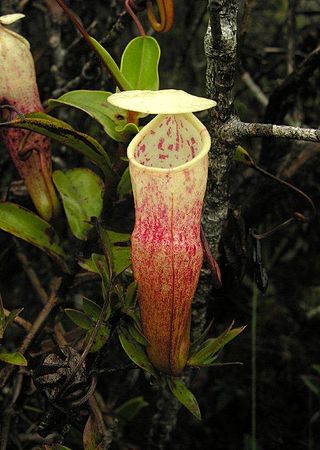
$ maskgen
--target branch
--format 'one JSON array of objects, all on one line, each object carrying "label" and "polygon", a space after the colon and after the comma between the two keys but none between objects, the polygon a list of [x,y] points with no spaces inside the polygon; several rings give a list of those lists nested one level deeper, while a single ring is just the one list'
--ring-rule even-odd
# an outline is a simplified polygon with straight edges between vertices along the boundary
[{"label": "branch", "polygon": [[275,89],[270,97],[268,106],[265,115],[266,120],[277,123],[282,121],[295,99],[299,88],[308,80],[319,66],[320,62],[320,46],[319,46],[305,58],[305,60],[289,75],[285,79],[280,86]]},{"label": "branch", "polygon": [[246,137],[269,137],[285,139],[291,139],[303,141],[320,142],[320,129],[303,128],[290,126],[259,123],[248,123],[242,122],[236,118],[233,118],[225,124],[220,130],[220,136],[231,144],[238,144],[240,139]]}]

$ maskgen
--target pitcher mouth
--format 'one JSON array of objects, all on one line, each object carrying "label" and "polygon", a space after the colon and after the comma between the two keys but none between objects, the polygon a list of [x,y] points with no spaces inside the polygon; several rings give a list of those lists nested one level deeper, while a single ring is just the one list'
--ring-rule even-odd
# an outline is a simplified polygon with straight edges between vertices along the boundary
[{"label": "pitcher mouth", "polygon": [[142,129],[133,139],[128,147],[127,155],[130,163],[141,170],[158,173],[178,172],[184,170],[193,165],[207,154],[210,148],[211,142],[210,136],[206,128],[193,113],[185,113],[181,114],[159,114]]}]

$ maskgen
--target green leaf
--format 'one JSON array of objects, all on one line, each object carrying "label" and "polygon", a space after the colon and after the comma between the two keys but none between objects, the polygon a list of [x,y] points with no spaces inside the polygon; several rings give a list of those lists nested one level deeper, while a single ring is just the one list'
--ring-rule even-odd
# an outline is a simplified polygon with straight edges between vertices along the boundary
[{"label": "green leaf", "polygon": [[90,222],[92,217],[99,218],[102,212],[103,206],[104,184],[100,177],[90,170],[83,168],[76,168],[66,171],[57,170],[53,174],[53,180],[55,185],[61,196],[64,208],[68,221],[69,225],[74,236],[81,240],[86,240],[88,233],[93,226]]},{"label": "green leaf", "polygon": [[149,343],[145,336],[143,334],[141,330],[137,325],[136,323],[133,323],[128,326],[128,330],[133,339],[140,344],[144,346],[150,345],[149,344]]},{"label": "green leaf", "polygon": [[[90,350],[91,353],[98,352],[104,346],[108,339],[110,335],[110,329],[104,324],[102,324],[99,329],[94,340]],[[89,339],[90,339],[91,335],[94,331],[94,329],[92,329],[87,332],[85,339],[85,346]]]},{"label": "green leaf", "polygon": [[89,38],[95,50],[104,63],[108,68],[118,87],[122,90],[130,90],[134,89],[131,84],[121,72],[119,68],[114,60],[107,50],[97,41],[92,37]]},{"label": "green leaf", "polygon": [[241,333],[246,327],[242,327],[231,329],[232,323],[221,335],[216,338],[212,338],[205,341],[195,353],[191,355],[187,362],[187,365],[192,366],[207,366],[213,363],[216,358],[217,353],[221,351],[223,347]]},{"label": "green leaf", "polygon": [[98,321],[101,311],[101,307],[96,303],[89,299],[85,297],[83,297],[82,302],[82,308],[85,314],[89,317],[95,322]]},{"label": "green leaf", "polygon": [[128,111],[114,106],[107,102],[107,98],[112,94],[108,92],[93,90],[76,90],[67,93],[56,99],[50,99],[48,102],[50,111],[59,106],[69,106],[77,108],[85,112],[102,125],[106,133],[114,140],[120,142],[127,142],[131,139],[132,134],[136,134],[138,130],[137,127],[126,129],[127,121]]},{"label": "green leaf", "polygon": [[113,270],[116,275],[118,275],[131,265],[131,254],[130,247],[127,247],[113,246],[112,250],[113,258]]},{"label": "green leaf", "polygon": [[179,378],[169,377],[167,379],[168,385],[171,391],[181,404],[182,404],[199,420],[201,420],[201,413],[196,399],[194,395],[185,385]]},{"label": "green leaf", "polygon": [[115,232],[110,230],[106,230],[111,244],[115,244],[129,242],[131,237],[131,235],[127,233],[123,233]]},{"label": "green leaf", "polygon": [[131,179],[129,170],[128,166],[124,171],[119,182],[117,186],[117,194],[121,200],[122,199],[126,196],[126,195],[131,193],[132,191]]},{"label": "green leaf", "polygon": [[104,250],[104,253],[108,255],[110,262],[112,266],[112,271],[114,275],[118,275],[131,265],[131,254],[129,246],[118,246],[114,244],[128,242],[130,239],[130,235],[125,233],[118,233],[105,229],[101,226],[99,226],[99,233]]},{"label": "green leaf", "polygon": [[139,36],[130,41],[123,53],[121,61],[121,66],[120,68],[121,72],[131,85],[131,89],[144,90],[144,89],[153,90],[159,90],[159,82],[158,67],[161,51],[157,42],[152,36]]},{"label": "green leaf", "polygon": [[129,286],[126,293],[124,301],[124,308],[125,310],[133,307],[135,304],[137,290],[137,286],[138,286],[136,281],[133,281]]},{"label": "green leaf", "polygon": [[134,341],[126,331],[122,329],[119,332],[119,339],[123,349],[127,355],[135,364],[151,374],[156,377],[157,377],[155,370],[149,360],[143,348],[139,344]]},{"label": "green leaf", "polygon": [[71,321],[77,325],[79,327],[85,330],[91,330],[94,326],[94,324],[87,315],[80,311],[74,309],[66,308],[64,311]]},{"label": "green leaf", "polygon": [[248,152],[247,150],[240,146],[237,146],[233,156],[233,158],[235,161],[243,163],[243,164],[251,166],[254,165],[254,161],[251,156]]},{"label": "green leaf", "polygon": [[213,321],[211,321],[201,334],[195,341],[191,343],[189,353],[192,355],[194,352],[203,341],[206,337],[210,330],[213,323]]},{"label": "green leaf", "polygon": [[99,142],[87,134],[77,131],[68,124],[58,119],[43,113],[36,112],[25,114],[24,118],[17,118],[10,122],[9,125],[2,125],[12,127],[21,128],[37,132],[55,140],[79,152],[83,155],[87,157],[103,171],[104,175],[114,178],[115,174],[112,169],[110,160],[107,154]]},{"label": "green leaf", "polygon": [[24,356],[20,353],[19,352],[9,353],[0,352],[0,361],[2,361],[9,364],[23,366],[27,366],[27,361]]},{"label": "green leaf", "polygon": [[56,260],[64,272],[70,273],[70,270],[67,264],[68,258],[61,246],[59,239],[55,231],[51,226],[51,225],[32,212],[20,206],[10,202],[0,203],[0,229],[10,233],[17,237],[22,239],[38,247]]},{"label": "green leaf", "polygon": [[133,420],[136,416],[141,410],[149,405],[149,403],[145,401],[143,397],[142,396],[138,396],[131,399],[125,402],[117,408],[114,411],[117,417],[127,422]]}]

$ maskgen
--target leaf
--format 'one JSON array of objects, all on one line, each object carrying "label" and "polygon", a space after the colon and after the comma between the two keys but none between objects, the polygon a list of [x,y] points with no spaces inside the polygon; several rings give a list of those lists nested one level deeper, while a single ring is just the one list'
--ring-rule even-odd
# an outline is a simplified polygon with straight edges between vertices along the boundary
[{"label": "leaf", "polygon": [[133,323],[129,325],[128,330],[133,339],[140,344],[144,346],[150,345],[149,344],[149,343],[145,336],[143,334],[141,330],[135,323]]},{"label": "leaf", "polygon": [[50,111],[59,106],[69,106],[77,108],[85,112],[102,125],[106,133],[114,140],[120,142],[128,142],[131,138],[132,134],[136,134],[139,130],[136,126],[128,128],[126,128],[128,115],[128,111],[111,105],[107,100],[111,93],[97,90],[76,90],[67,93],[56,99],[50,99],[48,102]]},{"label": "leaf", "polygon": [[210,330],[213,323],[213,319],[204,330],[201,334],[195,341],[191,343],[189,352],[190,352],[191,355],[203,341],[206,337]]},{"label": "leaf", "polygon": [[116,275],[118,275],[121,273],[131,265],[131,254],[130,247],[127,247],[113,246],[112,250],[113,258],[113,270]]},{"label": "leaf", "polygon": [[124,301],[124,308],[125,310],[130,308],[134,306],[136,298],[137,289],[137,285],[138,286],[136,281],[133,281],[129,286],[126,293]]},{"label": "leaf", "polygon": [[94,326],[94,324],[87,315],[80,311],[73,309],[69,308],[65,308],[64,311],[71,321],[77,325],[79,327],[85,330],[91,330]]},{"label": "leaf", "polygon": [[[104,346],[108,339],[110,335],[110,329],[104,324],[102,324],[99,328],[90,350],[91,353],[97,352]],[[92,329],[88,331],[86,335],[84,344],[86,345],[90,338],[94,330],[95,329]]]},{"label": "leaf", "polygon": [[122,199],[126,196],[126,195],[131,193],[132,191],[131,179],[129,170],[128,166],[124,171],[119,182],[117,186],[117,194],[121,200]]},{"label": "leaf", "polygon": [[118,418],[128,422],[134,419],[139,412],[144,408],[150,404],[143,399],[142,395],[131,399],[125,402],[117,408],[116,408],[114,412]]},{"label": "leaf", "polygon": [[113,244],[123,243],[128,242],[130,241],[131,235],[127,233],[123,233],[115,232],[110,230],[106,230],[110,241]]},{"label": "leaf", "polygon": [[129,358],[138,366],[144,370],[148,372],[154,376],[157,377],[155,370],[149,360],[143,348],[133,340],[125,330],[121,329],[123,330],[119,330],[118,336],[123,349]]},{"label": "leaf", "polygon": [[201,346],[187,361],[187,365],[192,366],[200,366],[204,365],[207,366],[211,364],[216,358],[217,353],[222,350],[223,347],[241,333],[246,327],[242,327],[231,329],[232,323],[221,335],[216,338],[211,338],[204,342]]},{"label": "leaf", "polygon": [[96,303],[89,299],[85,297],[83,297],[82,302],[82,308],[85,314],[89,317],[94,321],[96,322],[99,318],[101,311],[101,307]]},{"label": "leaf", "polygon": [[90,222],[92,217],[99,218],[102,212],[103,206],[104,184],[100,177],[90,170],[83,168],[76,168],[66,171],[57,170],[53,174],[53,180],[55,185],[61,196],[64,208],[68,221],[69,225],[74,236],[81,240],[86,240],[88,233],[93,226]]},{"label": "leaf", "polygon": [[133,89],[131,84],[121,72],[119,68],[114,60],[107,50],[97,41],[92,37],[89,38],[95,50],[104,63],[108,68],[117,85],[123,90],[128,90]]},{"label": "leaf", "polygon": [[251,166],[254,164],[254,161],[248,151],[241,146],[237,146],[235,151],[233,155],[233,159],[238,162]]},{"label": "leaf", "polygon": [[27,366],[27,361],[24,356],[20,353],[19,352],[9,353],[0,352],[0,360],[9,364],[23,366]]},{"label": "leaf", "polygon": [[51,225],[32,212],[20,206],[10,202],[0,203],[0,229],[10,233],[17,237],[22,239],[38,247],[56,260],[64,272],[70,273],[70,269],[67,264],[68,262],[68,257],[62,248],[58,237]]},{"label": "leaf", "polygon": [[17,118],[10,122],[9,125],[0,125],[26,129],[37,132],[55,140],[79,152],[83,155],[87,157],[103,171],[104,175],[114,178],[115,175],[112,169],[110,160],[107,154],[101,145],[92,137],[84,133],[77,131],[68,124],[58,119],[43,113],[36,112],[25,114],[24,118]]},{"label": "leaf", "polygon": [[122,73],[132,86],[132,89],[144,89],[155,90],[159,89],[159,82],[158,67],[161,50],[156,40],[150,36],[140,36],[131,40],[122,54],[121,65],[120,69]]},{"label": "leaf", "polygon": [[118,233],[105,229],[101,226],[99,226],[99,233],[104,249],[104,253],[108,255],[110,262],[112,266],[112,271],[114,275],[118,275],[131,265],[131,252],[129,246],[118,246],[114,244],[128,242],[130,239],[130,234],[124,233]]},{"label": "leaf", "polygon": [[181,404],[182,404],[199,420],[201,420],[201,413],[196,399],[194,395],[185,385],[179,378],[171,377],[167,378],[168,385],[171,391]]}]

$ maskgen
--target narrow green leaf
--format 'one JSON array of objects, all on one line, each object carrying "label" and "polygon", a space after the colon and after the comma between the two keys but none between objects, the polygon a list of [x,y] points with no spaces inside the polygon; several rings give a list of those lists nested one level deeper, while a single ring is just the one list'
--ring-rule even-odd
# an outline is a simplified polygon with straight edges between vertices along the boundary
[{"label": "narrow green leaf", "polygon": [[10,233],[17,237],[22,239],[38,247],[56,260],[64,272],[70,273],[70,270],[67,264],[68,258],[61,246],[59,239],[55,231],[51,225],[32,212],[20,206],[10,202],[0,203],[0,229]]},{"label": "narrow green leaf", "polygon": [[118,275],[131,265],[131,254],[129,246],[118,246],[114,244],[128,242],[130,238],[130,235],[125,233],[118,233],[105,229],[101,226],[99,226],[99,233],[104,250],[105,255],[108,255],[110,262],[112,266],[112,271],[114,275]]},{"label": "narrow green leaf", "polygon": [[[91,354],[92,353],[100,351],[107,341],[110,335],[110,329],[104,324],[102,324],[99,329],[96,335],[92,345],[90,349]],[[89,340],[94,330],[95,329],[90,329],[92,330],[88,330],[88,331],[85,338],[85,345]]]},{"label": "narrow green leaf", "polygon": [[82,308],[85,314],[91,319],[95,322],[98,321],[101,311],[101,307],[96,303],[89,299],[85,297],[83,297],[82,302]]},{"label": "narrow green leaf", "polygon": [[119,339],[122,346],[124,350],[127,355],[135,364],[151,374],[156,377],[157,377],[155,370],[149,360],[143,348],[137,343],[132,339],[126,331],[122,329],[119,332]]},{"label": "narrow green leaf", "polygon": [[80,311],[74,309],[66,308],[64,311],[71,321],[77,325],[79,327],[85,330],[91,330],[94,326],[94,324],[87,315]]},{"label": "narrow green leaf", "polygon": [[114,140],[120,142],[128,142],[131,138],[132,134],[136,134],[136,127],[132,130],[126,130],[128,111],[111,105],[107,100],[111,93],[97,90],[76,90],[67,93],[56,99],[50,99],[48,102],[50,111],[59,106],[70,106],[82,110],[88,114],[102,125],[106,133]]},{"label": "narrow green leaf", "polygon": [[141,410],[149,405],[149,403],[145,401],[143,397],[142,396],[138,396],[131,399],[125,402],[117,408],[114,411],[117,417],[127,422],[133,420]]},{"label": "narrow green leaf", "polygon": [[171,377],[167,378],[168,385],[171,391],[181,404],[182,404],[199,420],[201,420],[201,413],[196,399],[194,395],[185,385],[179,378]]},{"label": "narrow green leaf", "polygon": [[113,270],[116,275],[118,275],[121,273],[131,265],[131,254],[130,247],[127,247],[113,246],[112,250],[113,258]]},{"label": "narrow green leaf", "polygon": [[145,90],[159,90],[159,82],[158,67],[161,51],[157,42],[152,36],[139,36],[130,41],[123,53],[121,61],[121,72],[133,87],[130,89]]},{"label": "narrow green leaf", "polygon": [[120,89],[125,90],[132,90],[134,89],[131,84],[121,72],[119,68],[114,60],[107,50],[97,41],[92,37],[90,37],[90,40],[95,49],[97,53],[106,65]]},{"label": "narrow green leaf", "polygon": [[135,304],[136,299],[137,287],[138,286],[136,281],[133,281],[129,286],[126,293],[124,301],[124,309],[127,309],[133,307]]},{"label": "narrow green leaf", "polygon": [[117,194],[121,200],[122,199],[126,196],[126,195],[131,193],[132,191],[131,179],[129,170],[128,166],[123,173],[119,182],[117,186]]},{"label": "narrow green leaf", "polygon": [[128,330],[133,339],[140,344],[144,346],[147,346],[149,343],[146,338],[143,334],[141,330],[137,325],[136,323],[133,323],[128,326]]},{"label": "narrow green leaf", "polygon": [[[101,264],[106,264],[106,261],[104,255],[93,253],[90,258],[79,258],[78,263],[82,268],[90,272],[97,273],[95,274],[100,274],[100,273],[96,265],[95,260],[96,258],[100,258],[101,262]],[[95,255],[94,257],[93,259],[93,255]]]},{"label": "narrow green leaf", "polygon": [[100,177],[90,170],[85,168],[76,168],[66,171],[57,170],[53,174],[53,180],[55,185],[61,196],[64,208],[68,221],[69,225],[74,236],[81,240],[86,240],[88,232],[92,229],[91,217],[99,218],[102,212],[103,206],[104,184]]},{"label": "narrow green leaf", "polygon": [[18,118],[12,121],[7,125],[3,125],[1,126],[21,128],[37,132],[56,140],[61,143],[79,152],[83,155],[87,157],[103,171],[105,176],[116,177],[112,169],[110,159],[100,143],[90,136],[76,130],[66,123],[60,120],[46,114],[36,112],[38,113],[27,113],[23,119]]},{"label": "narrow green leaf", "polygon": [[247,150],[240,146],[237,146],[233,156],[233,159],[238,162],[240,162],[246,165],[252,166],[254,163],[254,162],[251,156],[248,152]]},{"label": "narrow green leaf", "polygon": [[99,223],[98,222],[97,227],[97,228],[100,239],[105,257],[106,263],[108,270],[110,280],[111,279],[113,274],[113,259],[112,244],[110,240],[109,235],[106,229]]},{"label": "narrow green leaf", "polygon": [[189,352],[191,356],[203,341],[205,339],[209,332],[213,323],[213,321],[211,321],[201,334],[195,341],[191,343]]},{"label": "narrow green leaf", "polygon": [[106,230],[110,241],[113,244],[123,243],[128,242],[130,241],[131,235],[127,233],[123,233],[115,232],[110,230]]},{"label": "narrow green leaf", "polygon": [[210,365],[216,358],[217,353],[221,351],[223,347],[241,333],[246,327],[242,327],[231,329],[232,323],[221,335],[216,338],[212,338],[207,340],[200,346],[199,350],[192,354],[187,363],[187,365],[192,366]]},{"label": "narrow green leaf", "polygon": [[27,361],[24,356],[20,353],[19,352],[9,353],[0,352],[0,361],[2,361],[9,364],[23,366],[27,366]]}]

